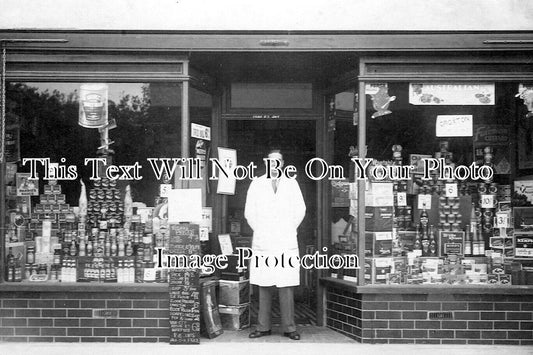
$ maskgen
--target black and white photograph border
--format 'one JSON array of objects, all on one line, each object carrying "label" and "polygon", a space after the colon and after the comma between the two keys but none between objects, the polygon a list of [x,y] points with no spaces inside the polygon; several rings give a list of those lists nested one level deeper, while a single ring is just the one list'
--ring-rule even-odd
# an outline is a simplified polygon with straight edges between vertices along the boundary
[{"label": "black and white photograph border", "polygon": [[[405,352],[416,354],[533,354],[533,240],[527,230],[513,229],[511,208],[532,206],[511,190],[515,180],[528,187],[532,180],[533,117],[533,1],[527,0],[329,0],[50,0],[2,0],[0,15],[1,83],[0,162],[0,353],[5,354],[203,354],[343,353],[394,354]],[[286,255],[299,260],[303,255],[352,257],[360,263],[355,268],[292,268],[267,265],[238,265],[223,249],[241,247],[257,255]],[[204,277],[202,267],[172,270],[149,265],[167,253],[185,257],[211,254],[226,261],[212,276]],[[495,177],[437,178],[420,179],[416,167],[423,160],[446,163],[449,170],[479,164]],[[356,160],[374,157],[366,166],[405,167],[408,179],[372,175],[358,179]],[[36,173],[37,189],[20,190],[14,175]],[[459,233],[461,241],[442,246],[431,242],[444,231]],[[151,165],[150,158],[178,162],[173,170]],[[215,170],[211,161],[226,150],[234,154]],[[275,170],[264,168],[265,158],[276,157]],[[449,270],[447,278],[433,279],[437,268]],[[485,256],[492,261],[478,271],[474,265]],[[409,217],[412,234],[392,234],[406,226]],[[406,269],[416,269],[420,277],[405,277]],[[434,257],[448,263],[413,262]],[[501,261],[510,256],[520,259],[511,266]],[[524,245],[514,245],[512,235],[521,235]],[[495,237],[504,245],[498,252],[491,243]],[[186,332],[197,334],[201,316],[202,334],[199,340]],[[193,319],[179,312],[194,307]],[[403,262],[392,258],[408,253]],[[441,188],[441,198],[430,198]],[[247,174],[253,166],[259,175]],[[492,226],[491,216],[502,225]],[[524,217],[517,226],[529,225]]]}]

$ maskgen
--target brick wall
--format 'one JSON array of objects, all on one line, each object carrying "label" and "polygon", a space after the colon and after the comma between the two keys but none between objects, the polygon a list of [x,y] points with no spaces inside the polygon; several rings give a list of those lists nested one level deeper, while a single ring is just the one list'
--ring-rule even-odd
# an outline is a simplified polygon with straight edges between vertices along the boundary
[{"label": "brick wall", "polygon": [[[364,343],[480,344],[533,345],[533,298],[530,294],[524,295],[484,294],[482,290],[477,294],[432,293],[422,294],[395,294],[379,293],[373,294],[361,293],[341,287],[327,286],[327,326]],[[451,312],[452,319],[430,320],[427,312]]]},{"label": "brick wall", "polygon": [[[0,341],[23,342],[169,342],[169,308],[168,293],[161,292],[14,292],[0,292]],[[118,318],[93,318],[93,309],[109,309],[118,311]]]}]

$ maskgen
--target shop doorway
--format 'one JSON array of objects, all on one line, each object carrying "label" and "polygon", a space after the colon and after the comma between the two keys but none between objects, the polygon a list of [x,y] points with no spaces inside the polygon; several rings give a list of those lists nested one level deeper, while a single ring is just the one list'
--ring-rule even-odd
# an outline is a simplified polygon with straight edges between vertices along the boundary
[{"label": "shop doorway", "polygon": [[[267,152],[269,146],[275,145],[281,148],[286,164],[293,164],[297,169],[298,173],[297,180],[300,186],[306,205],[306,215],[298,230],[298,239],[300,254],[312,253],[316,250],[317,242],[317,183],[306,177],[304,170],[306,162],[316,156],[316,120],[228,120],[228,146],[237,150],[237,163],[246,165],[253,161],[258,167],[257,175],[263,174],[264,168],[263,159]],[[315,270],[305,270],[301,269],[300,284],[295,291],[296,323],[302,325],[316,324],[316,279]],[[252,238],[252,232],[244,217],[244,209],[247,191],[251,181],[246,179],[241,181],[237,181],[235,195],[229,197],[227,207],[228,216],[230,221],[239,221],[241,226],[239,235],[244,238]],[[251,316],[254,323],[257,312],[257,292],[252,291]],[[273,322],[279,321],[279,310],[273,302]]]}]

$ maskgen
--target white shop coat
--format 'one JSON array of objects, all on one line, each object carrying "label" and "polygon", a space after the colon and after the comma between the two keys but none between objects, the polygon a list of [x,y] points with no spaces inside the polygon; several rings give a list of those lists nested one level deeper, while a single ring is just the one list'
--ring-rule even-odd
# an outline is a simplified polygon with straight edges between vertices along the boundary
[{"label": "white shop coat", "polygon": [[[253,180],[248,190],[245,208],[245,217],[248,223],[253,230],[253,237],[252,246],[253,256],[250,262],[250,283],[261,286],[272,286],[283,287],[299,285],[300,281],[299,262],[294,257],[299,257],[297,230],[305,215],[306,208],[300,188],[296,180],[283,177],[278,182],[277,192],[275,194],[272,185],[272,181],[264,175]],[[285,257],[285,267],[280,267],[282,253]],[[294,268],[288,265],[288,259],[292,255]],[[263,256],[268,257],[269,265],[265,265]],[[278,266],[273,265],[274,257],[278,258]],[[260,258],[257,266],[254,260],[256,256]]]}]

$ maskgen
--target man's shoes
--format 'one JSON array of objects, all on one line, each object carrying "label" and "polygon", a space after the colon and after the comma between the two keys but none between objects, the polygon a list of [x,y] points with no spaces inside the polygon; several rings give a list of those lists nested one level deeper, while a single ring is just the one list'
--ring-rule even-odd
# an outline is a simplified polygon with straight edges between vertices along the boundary
[{"label": "man's shoes", "polygon": [[283,335],[286,337],[288,337],[293,340],[300,340],[300,334],[296,331],[292,331],[294,332],[285,332]]},{"label": "man's shoes", "polygon": [[265,331],[254,330],[254,331],[249,334],[249,338],[258,338],[263,336],[267,336],[271,335],[271,330]]}]

